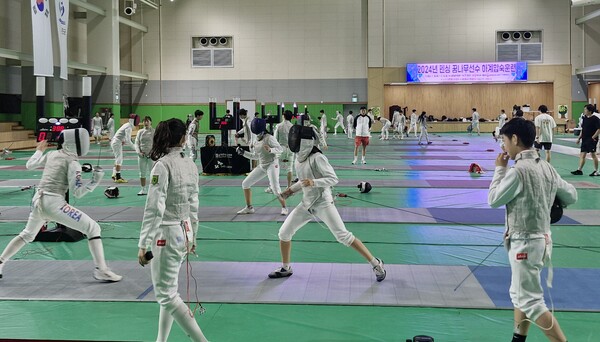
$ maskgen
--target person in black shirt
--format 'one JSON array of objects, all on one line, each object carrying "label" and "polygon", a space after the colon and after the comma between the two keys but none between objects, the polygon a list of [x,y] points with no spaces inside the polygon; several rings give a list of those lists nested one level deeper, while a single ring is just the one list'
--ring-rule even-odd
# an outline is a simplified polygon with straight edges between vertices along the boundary
[{"label": "person in black shirt", "polygon": [[594,170],[589,176],[600,176],[598,172],[598,164],[599,166],[598,158],[596,154],[596,146],[598,141],[598,137],[600,133],[600,119],[596,116],[593,115],[594,111],[594,105],[589,104],[584,107],[584,114],[582,126],[582,130],[577,140],[577,144],[581,144],[579,167],[577,170],[570,172],[574,175],[583,175],[582,170],[586,160],[587,153],[590,153],[594,163]]}]

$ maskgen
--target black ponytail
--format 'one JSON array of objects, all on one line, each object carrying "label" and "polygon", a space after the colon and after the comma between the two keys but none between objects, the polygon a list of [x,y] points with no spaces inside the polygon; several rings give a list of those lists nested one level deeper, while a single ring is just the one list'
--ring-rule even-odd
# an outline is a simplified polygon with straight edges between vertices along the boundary
[{"label": "black ponytail", "polygon": [[168,153],[170,148],[177,146],[179,146],[182,138],[186,133],[186,128],[184,123],[179,119],[173,118],[166,121],[161,121],[156,128],[153,139],[153,146],[150,152],[150,158],[154,161],[156,161]]}]

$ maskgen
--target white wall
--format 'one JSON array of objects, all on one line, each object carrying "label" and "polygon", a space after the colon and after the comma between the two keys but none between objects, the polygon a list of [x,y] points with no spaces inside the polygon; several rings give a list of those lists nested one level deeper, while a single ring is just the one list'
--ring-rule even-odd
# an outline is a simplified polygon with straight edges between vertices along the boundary
[{"label": "white wall", "polygon": [[[366,78],[366,56],[361,9],[361,0],[251,0],[179,0],[174,2],[163,1],[161,20],[162,46],[162,60],[160,64],[163,80],[185,80],[310,79]],[[233,36],[234,52],[234,68],[191,69],[191,37],[201,35],[224,35]],[[158,56],[152,51],[158,44],[157,21],[145,23],[151,27],[150,32],[144,36],[144,57],[151,79],[159,79],[156,68],[151,66],[158,64]]]},{"label": "white wall", "polygon": [[[496,31],[514,29],[543,30],[543,64],[570,64],[570,2],[566,0],[384,0],[384,66],[389,67],[398,67],[410,62],[458,62],[495,61],[495,49]],[[369,41],[369,49],[376,48]]]}]

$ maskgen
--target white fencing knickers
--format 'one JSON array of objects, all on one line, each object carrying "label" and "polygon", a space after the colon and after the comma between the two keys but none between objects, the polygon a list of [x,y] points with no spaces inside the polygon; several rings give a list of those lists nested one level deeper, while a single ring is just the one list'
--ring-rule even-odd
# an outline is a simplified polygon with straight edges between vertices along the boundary
[{"label": "white fencing knickers", "polygon": [[409,126],[407,133],[408,136],[413,128],[414,128],[414,134],[416,138],[417,136],[417,125],[416,123],[414,124],[411,123]]},{"label": "white fencing knickers", "polygon": [[337,209],[332,203],[326,203],[316,208],[306,209],[301,202],[290,214],[285,220],[279,231],[278,236],[281,241],[289,242],[298,230],[312,220],[315,216],[324,222],[331,232],[335,237],[337,241],[348,247],[354,242],[355,238],[352,233],[347,230],[344,223],[341,218]]},{"label": "white fencing knickers", "polygon": [[294,162],[295,154],[291,152],[291,150],[287,147],[281,146],[283,147],[283,151],[279,157],[280,165],[282,170],[284,170],[288,173],[292,173],[293,171],[293,166]]},{"label": "white fencing knickers", "polygon": [[94,127],[93,130],[93,136],[96,137],[101,137],[102,135],[102,128],[100,127]]},{"label": "white fencing knickers", "polygon": [[122,165],[123,159],[123,145],[121,141],[111,141],[111,148],[113,152],[115,159],[115,165]]},{"label": "white fencing knickers", "polygon": [[249,175],[243,180],[242,185],[242,189],[249,189],[256,183],[262,179],[267,176],[269,181],[269,185],[271,189],[275,195],[281,195],[281,188],[279,182],[279,166],[278,159],[275,159],[274,161],[265,166],[266,165],[261,164],[251,171]]},{"label": "white fencing knickers", "polygon": [[[542,234],[512,233],[506,241],[506,247],[508,251],[508,255],[511,268],[511,284],[509,292],[514,307],[524,312],[529,319],[535,322],[540,316],[548,310],[543,297],[543,289],[541,283],[541,275],[542,269],[546,263],[550,264],[550,258],[552,250],[552,242],[549,234]],[[551,286],[553,269],[549,266],[548,280],[547,281],[550,288]]]},{"label": "white fencing knickers", "polygon": [[197,138],[188,135],[186,138],[186,146],[189,150],[189,157],[195,162],[198,156],[197,149],[197,145],[198,143]]},{"label": "white fencing knickers", "polygon": [[150,173],[154,163],[154,161],[148,157],[142,157],[138,156],[139,176],[141,178],[147,178],[146,176]]},{"label": "white fencing knickers", "polygon": [[334,127],[334,134],[337,134],[337,128],[340,127],[344,130],[344,126],[343,122],[337,121],[337,122]]},{"label": "white fencing knickers", "polygon": [[347,130],[348,138],[352,138],[353,128],[354,127],[350,124],[347,125]]},{"label": "white fencing knickers", "polygon": [[101,230],[98,224],[86,214],[66,202],[64,195],[55,194],[38,190],[32,200],[32,210],[30,214],[25,228],[19,235],[24,241],[28,243],[32,242],[39,231],[44,224],[49,221],[58,223],[70,228],[78,231],[86,235],[88,239],[100,236]]}]

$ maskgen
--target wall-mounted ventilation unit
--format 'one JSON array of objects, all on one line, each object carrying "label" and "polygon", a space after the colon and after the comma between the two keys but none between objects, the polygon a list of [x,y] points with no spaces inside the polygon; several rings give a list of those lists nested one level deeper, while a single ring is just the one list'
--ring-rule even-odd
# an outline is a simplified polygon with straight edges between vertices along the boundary
[{"label": "wall-mounted ventilation unit", "polygon": [[543,62],[542,30],[503,30],[496,33],[496,61],[516,61],[539,62]]},{"label": "wall-mounted ventilation unit", "polygon": [[233,40],[231,36],[194,36],[192,39],[192,46],[191,53],[192,67],[210,68],[213,67],[233,67]]}]

